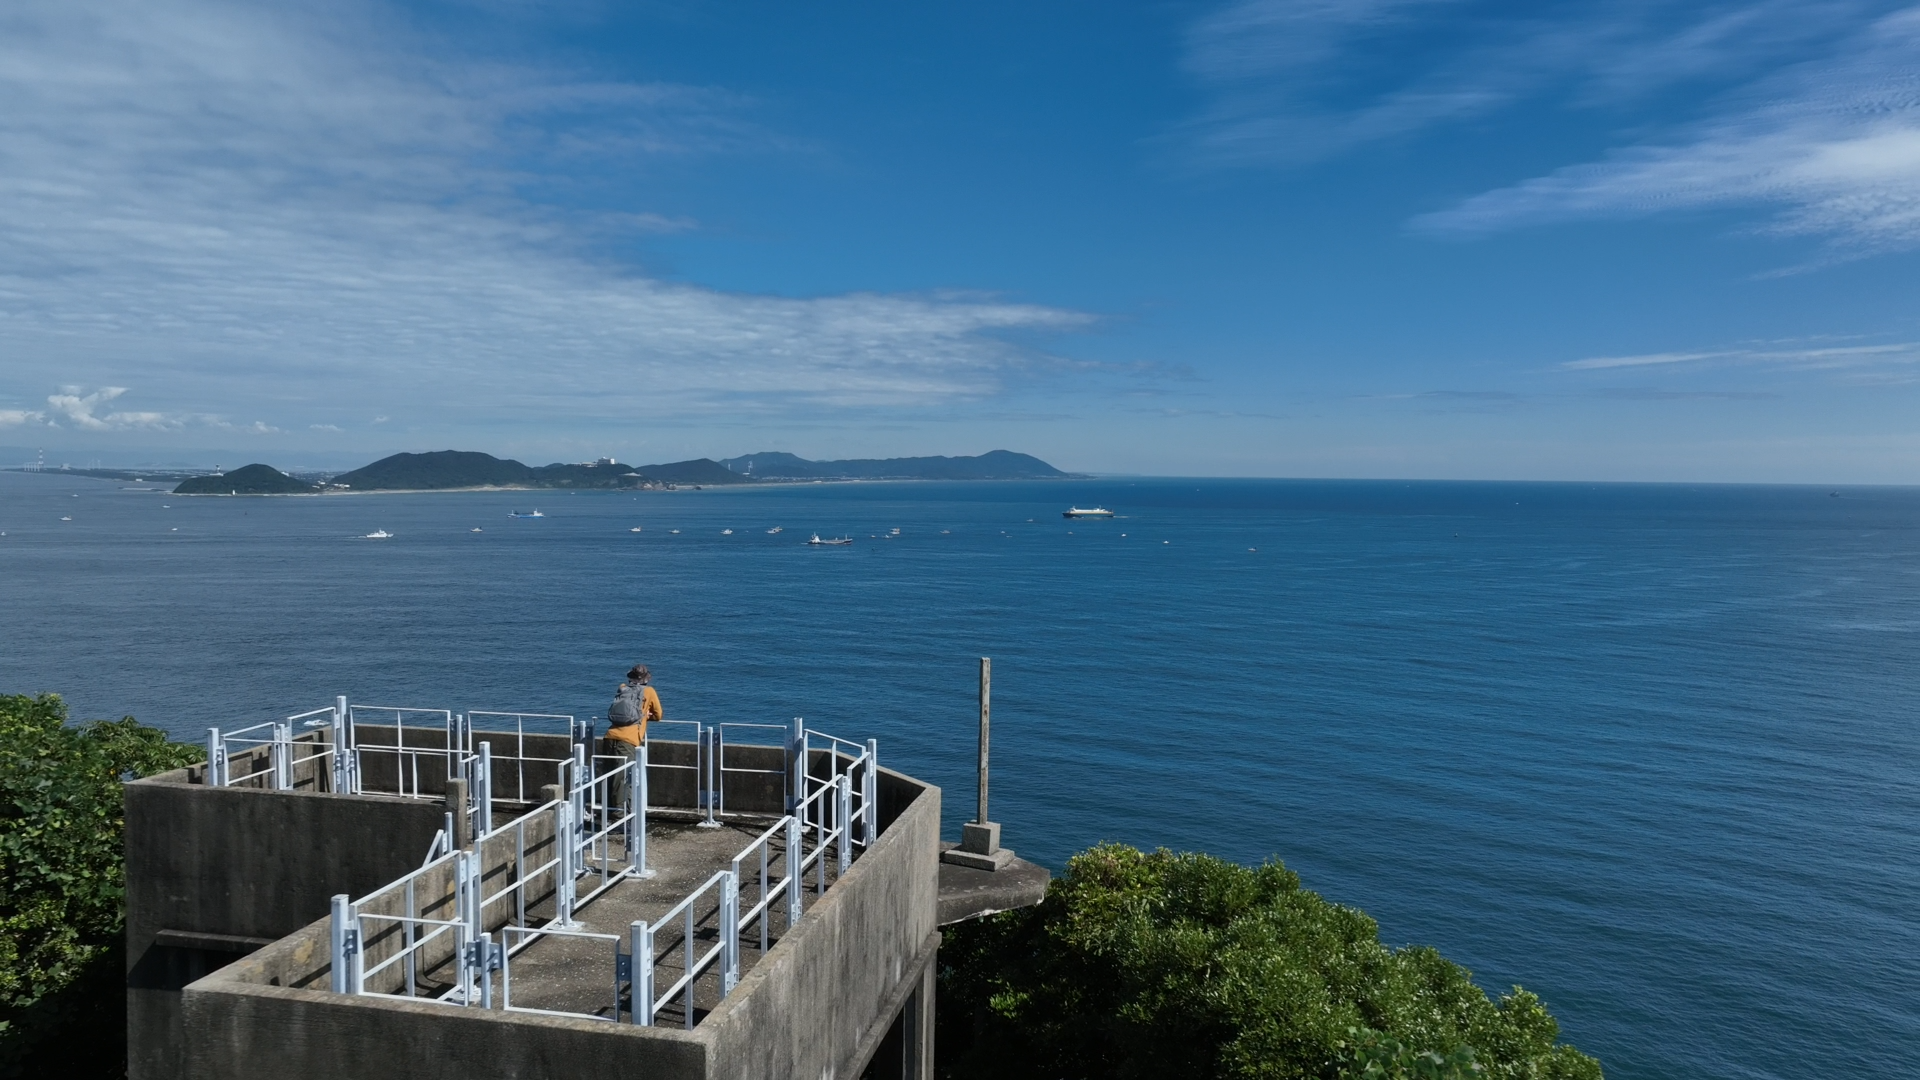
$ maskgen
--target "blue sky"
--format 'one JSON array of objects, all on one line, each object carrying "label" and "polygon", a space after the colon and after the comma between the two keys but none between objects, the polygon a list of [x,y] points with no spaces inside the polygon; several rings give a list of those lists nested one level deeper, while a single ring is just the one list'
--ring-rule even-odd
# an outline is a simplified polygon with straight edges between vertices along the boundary
[{"label": "blue sky", "polygon": [[1167,474],[1919,483],[1920,7],[1838,0],[1484,4],[1464,0],[1250,0],[1238,3],[849,5],[622,3],[229,4],[210,0],[15,0],[0,11],[0,446],[64,458],[350,465],[398,449],[473,448],[545,462],[609,454],[639,462],[784,448],[813,458],[1025,449],[1072,470]]}]

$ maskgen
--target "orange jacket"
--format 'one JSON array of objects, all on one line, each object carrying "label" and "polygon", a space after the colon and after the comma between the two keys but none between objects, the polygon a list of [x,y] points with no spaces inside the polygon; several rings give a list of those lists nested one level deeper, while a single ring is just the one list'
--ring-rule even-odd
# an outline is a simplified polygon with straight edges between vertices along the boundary
[{"label": "orange jacket", "polygon": [[636,748],[644,742],[646,735],[646,728],[649,721],[663,719],[662,707],[658,696],[652,685],[646,685],[643,689],[640,721],[634,724],[611,726],[607,729],[606,738],[626,743]]}]

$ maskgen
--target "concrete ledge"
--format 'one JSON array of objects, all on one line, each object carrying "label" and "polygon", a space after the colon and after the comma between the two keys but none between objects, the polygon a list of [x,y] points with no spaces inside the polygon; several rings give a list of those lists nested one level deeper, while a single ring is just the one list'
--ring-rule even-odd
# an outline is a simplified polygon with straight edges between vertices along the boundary
[{"label": "concrete ledge", "polygon": [[[946,861],[939,864],[939,925],[943,926],[1008,910],[1037,905],[1044,897],[1051,875],[1045,867],[1015,857],[998,871],[979,869]],[[942,842],[943,851],[956,850],[957,846],[949,842]]]},{"label": "concrete ledge", "polygon": [[162,929],[154,935],[153,944],[157,946],[200,949],[209,951],[248,954],[272,944],[277,939],[260,937]]}]

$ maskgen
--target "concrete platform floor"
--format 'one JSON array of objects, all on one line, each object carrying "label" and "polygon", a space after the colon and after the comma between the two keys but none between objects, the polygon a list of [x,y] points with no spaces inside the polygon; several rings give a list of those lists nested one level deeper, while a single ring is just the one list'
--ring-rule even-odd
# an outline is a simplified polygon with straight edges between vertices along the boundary
[{"label": "concrete platform floor", "polygon": [[[629,1006],[616,995],[614,956],[626,948],[632,923],[638,919],[653,924],[710,879],[774,823],[770,820],[726,822],[715,828],[653,820],[648,829],[648,864],[652,877],[621,879],[574,913],[578,926],[573,934],[495,933],[513,948],[530,941],[507,961],[507,970],[496,977],[494,1006],[550,1010],[613,1018]],[[656,929],[654,983],[657,1003],[685,971],[687,918],[684,913]],[[719,943],[719,889],[715,886],[691,904],[692,961],[696,964]],[[695,980],[692,1004],[694,1023],[720,1000],[718,958]],[[760,855],[757,849],[742,863],[740,911],[744,917],[761,899]],[[776,890],[788,864],[784,835],[776,833],[767,843],[768,887]],[[765,923],[767,948],[773,947],[787,928],[785,893],[777,893]],[[740,938],[740,972],[743,976],[761,956],[759,919]],[[686,1025],[686,998],[677,996],[660,1010],[656,1024]],[[818,863],[810,867],[802,892],[803,909],[819,898]],[[827,885],[836,880],[837,855],[830,847],[825,856]],[[584,897],[599,885],[591,874],[578,880],[577,892]],[[612,848],[616,863],[624,866],[624,850],[617,842]],[[808,857],[814,850],[810,837],[802,844]]]}]

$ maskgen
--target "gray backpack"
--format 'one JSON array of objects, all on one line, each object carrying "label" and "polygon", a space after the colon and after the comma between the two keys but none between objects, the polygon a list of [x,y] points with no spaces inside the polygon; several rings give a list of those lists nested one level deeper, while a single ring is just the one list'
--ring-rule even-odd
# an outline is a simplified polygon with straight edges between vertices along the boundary
[{"label": "gray backpack", "polygon": [[623,726],[638,723],[643,714],[645,684],[628,682],[621,685],[608,709],[608,720],[610,725]]}]

